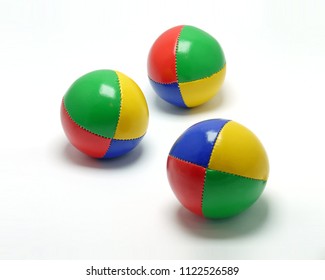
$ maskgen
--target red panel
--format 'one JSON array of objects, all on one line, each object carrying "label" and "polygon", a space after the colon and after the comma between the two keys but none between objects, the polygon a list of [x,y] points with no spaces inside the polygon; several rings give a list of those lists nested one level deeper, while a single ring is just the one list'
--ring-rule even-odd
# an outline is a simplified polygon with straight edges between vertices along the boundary
[{"label": "red panel", "polygon": [[169,156],[167,163],[167,173],[169,182],[176,196],[183,205],[185,207],[196,214],[203,216],[202,211],[202,196],[204,185],[205,176],[206,170],[205,168],[191,163],[186,162],[176,158]]},{"label": "red panel", "polygon": [[99,136],[87,131],[76,124],[70,117],[62,101],[61,108],[61,120],[63,128],[66,134],[72,145],[76,147],[79,150],[88,155],[92,157],[99,158],[103,158],[110,144],[111,140],[110,138],[106,138]]},{"label": "red panel", "polygon": [[177,82],[176,67],[176,52],[178,37],[180,33],[183,26],[178,26],[168,30],[161,35],[154,43],[149,53],[148,60],[148,72],[149,78],[159,83],[172,83]]}]

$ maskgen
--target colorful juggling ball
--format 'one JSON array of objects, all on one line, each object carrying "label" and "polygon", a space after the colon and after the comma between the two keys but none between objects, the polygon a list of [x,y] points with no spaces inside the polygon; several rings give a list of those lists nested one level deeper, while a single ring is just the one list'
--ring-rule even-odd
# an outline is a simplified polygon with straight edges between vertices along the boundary
[{"label": "colorful juggling ball", "polygon": [[224,81],[226,72],[226,63],[224,53],[220,45],[216,39],[206,32],[193,26],[185,25],[174,27],[166,31],[159,36],[151,47],[148,57],[147,65],[149,80],[155,92],[164,100],[176,106],[188,108],[197,106],[206,102],[216,95]]},{"label": "colorful juggling ball", "polygon": [[265,187],[269,172],[269,164],[266,152],[262,144],[253,132],[235,121],[220,119],[212,119],[197,123],[189,128],[180,136],[171,149],[167,162],[167,175],[173,191],[182,205],[195,214],[209,218],[224,218],[236,215],[248,208],[259,198]]},{"label": "colorful juggling ball", "polygon": [[66,135],[72,145],[82,152],[94,158],[114,158],[125,154],[137,146],[145,134],[147,129],[149,115],[146,100],[140,88],[132,79],[120,72],[111,70],[98,70],[89,73],[76,80],[70,87],[64,96],[61,106],[61,122]]}]

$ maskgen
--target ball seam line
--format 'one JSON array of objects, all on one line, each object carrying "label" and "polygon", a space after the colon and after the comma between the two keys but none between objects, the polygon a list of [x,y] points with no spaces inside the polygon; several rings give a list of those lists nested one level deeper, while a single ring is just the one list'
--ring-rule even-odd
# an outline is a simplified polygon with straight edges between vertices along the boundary
[{"label": "ball seam line", "polygon": [[114,134],[113,139],[116,134],[117,129],[120,121],[121,112],[122,108],[123,97],[121,85],[118,74],[116,72],[115,70],[115,72],[117,77],[117,82],[119,87],[120,93],[120,105],[118,118]]},{"label": "ball seam line", "polygon": [[237,174],[236,174],[229,172],[222,171],[209,168],[205,168],[208,170],[213,171],[217,171],[217,172],[233,176],[234,177],[238,177],[242,179],[246,179],[254,181],[267,182],[267,180],[260,179],[244,176]]},{"label": "ball seam line", "polygon": [[[204,181],[203,186],[202,194],[201,199],[201,210],[204,217],[203,208],[203,204],[205,188],[207,175],[207,170],[209,170],[209,169],[207,166],[205,173]],[[213,148],[211,152],[210,157],[208,162],[208,166],[209,166],[211,159],[213,151],[215,147],[215,144],[222,130],[230,121],[229,121],[225,123],[219,131],[215,139],[213,144]]]},{"label": "ball seam line", "polygon": [[107,137],[97,134],[85,128],[72,119],[72,118],[67,109],[64,102],[64,97],[62,101],[65,111],[66,111],[68,116],[70,120],[74,123],[80,128],[84,130],[93,135],[95,135],[104,139],[109,139],[114,140],[125,141],[136,140],[144,136],[145,134],[142,135],[142,136],[135,138],[122,139]]},{"label": "ball seam line", "polygon": [[177,69],[177,55],[179,42],[181,35],[181,33],[184,28],[184,26],[183,26],[179,33],[177,37],[176,47],[175,54],[175,68],[176,78],[177,86],[179,90],[180,95],[183,103],[186,107],[188,107],[184,100],[179,83],[179,81]]},{"label": "ball seam line", "polygon": [[203,168],[207,168],[207,167],[194,163],[183,159],[170,154],[168,155],[171,157],[177,159],[186,163],[192,164],[199,167]]},{"label": "ball seam line", "polygon": [[206,179],[207,177],[207,172],[208,168],[205,168],[205,174],[203,184],[201,198],[201,205],[200,209],[201,207],[202,216],[206,217],[205,216],[203,212],[203,202],[205,190]]},{"label": "ball seam line", "polygon": [[102,158],[105,158],[106,154],[107,156],[108,151],[112,144],[112,138],[108,146],[108,147],[105,152]]},{"label": "ball seam line", "polygon": [[188,163],[194,165],[198,167],[205,168],[207,170],[216,171],[222,173],[231,175],[235,177],[238,177],[248,179],[255,181],[258,181],[267,182],[267,180],[265,180],[249,177],[232,173],[218,170],[213,169],[196,164],[186,160],[180,158],[169,154],[169,157],[182,161],[186,163]]},{"label": "ball seam line", "polygon": [[208,167],[209,167],[211,160],[212,155],[214,150],[215,150],[215,145],[219,136],[222,132],[222,131],[227,124],[231,122],[231,120],[228,120],[222,127],[219,131],[214,141],[213,145],[213,149],[212,149],[208,163]]},{"label": "ball seam line", "polygon": [[163,85],[169,85],[173,84],[178,83],[177,81],[175,82],[166,83],[158,82],[154,80],[151,78],[149,77],[151,76],[148,76],[149,80],[150,80],[155,83]]},{"label": "ball seam line", "polygon": [[65,111],[67,112],[68,116],[73,123],[74,123],[80,128],[92,134],[100,137],[106,139],[111,139],[113,138],[103,136],[93,132],[84,127],[79,124],[74,120],[73,119],[70,114],[66,107],[65,103],[64,102],[64,97],[63,100],[62,100]]},{"label": "ball seam line", "polygon": [[189,81],[185,82],[180,82],[180,84],[184,84],[193,82],[202,80],[211,78],[213,76],[217,74],[223,70],[225,68],[226,64],[224,64],[222,68],[216,72],[212,74],[209,76],[202,77],[202,78]]},{"label": "ball seam line", "polygon": [[221,69],[214,73],[209,76],[203,77],[199,79],[192,80],[187,82],[181,82],[179,83],[178,81],[174,82],[166,83],[158,82],[154,80],[148,76],[149,79],[154,82],[158,84],[165,85],[170,85],[175,83],[180,84],[184,84],[188,83],[202,80],[207,79],[208,79],[222,71],[223,71],[224,67],[225,69],[226,64],[226,62],[223,67]]},{"label": "ball seam line", "polygon": [[136,138],[121,139],[115,138],[110,138],[113,140],[123,141],[127,141],[136,140],[141,138],[145,136],[146,133],[141,136]]}]

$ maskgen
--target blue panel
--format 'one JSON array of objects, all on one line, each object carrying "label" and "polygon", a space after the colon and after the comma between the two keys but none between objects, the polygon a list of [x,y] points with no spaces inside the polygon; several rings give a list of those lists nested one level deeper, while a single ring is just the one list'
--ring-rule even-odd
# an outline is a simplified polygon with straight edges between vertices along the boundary
[{"label": "blue panel", "polygon": [[175,83],[168,84],[164,84],[158,83],[150,79],[149,79],[152,86],[154,90],[158,95],[160,97],[169,103],[181,107],[188,108],[185,104],[181,95],[181,93],[177,82]]},{"label": "blue panel", "polygon": [[170,155],[183,160],[199,165],[203,167],[208,167],[208,165],[213,148],[220,131],[229,120],[219,119],[211,119],[196,124],[187,129],[177,140],[170,151]]},{"label": "blue panel", "polygon": [[120,140],[112,139],[108,150],[103,158],[113,158],[121,156],[127,153],[136,147],[142,139],[144,137],[141,137],[136,139],[130,140]]}]

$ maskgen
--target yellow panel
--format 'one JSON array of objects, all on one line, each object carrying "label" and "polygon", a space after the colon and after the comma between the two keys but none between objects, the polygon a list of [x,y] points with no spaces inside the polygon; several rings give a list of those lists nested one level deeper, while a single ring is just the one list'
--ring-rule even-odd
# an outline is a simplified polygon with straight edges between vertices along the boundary
[{"label": "yellow panel", "polygon": [[121,92],[121,109],[117,127],[115,132],[114,139],[118,139],[122,140],[133,139],[138,138],[144,135],[146,131],[148,126],[148,122],[149,114],[147,104],[144,96],[141,90],[137,84],[131,79],[122,73],[117,71],[116,71],[119,80]]},{"label": "yellow panel", "polygon": [[179,83],[180,90],[185,104],[189,107],[194,107],[202,104],[206,102],[212,98],[218,92],[222,85],[225,78],[226,70],[226,64],[223,69],[209,77],[189,82]]},{"label": "yellow panel", "polygon": [[230,121],[224,126],[219,135],[214,146],[208,167],[211,169],[221,171],[254,179],[267,180],[269,172],[269,166],[267,154],[263,146],[257,137],[249,130],[243,126],[233,121]]}]

